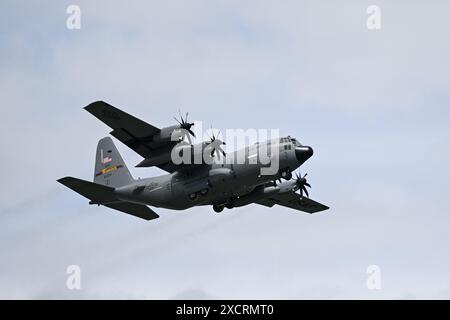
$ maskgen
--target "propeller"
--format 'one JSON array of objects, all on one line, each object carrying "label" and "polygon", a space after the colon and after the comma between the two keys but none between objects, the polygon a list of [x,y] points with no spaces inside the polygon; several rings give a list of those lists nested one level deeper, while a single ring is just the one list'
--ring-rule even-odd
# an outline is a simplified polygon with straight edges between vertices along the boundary
[{"label": "propeller", "polygon": [[308,183],[306,178],[307,174],[306,172],[304,176],[301,175],[301,171],[298,175],[296,171],[296,177],[295,181],[297,190],[300,190],[300,194],[302,198],[303,196],[303,192],[305,193],[308,198],[309,196],[308,192],[306,188],[307,187],[311,188],[311,185]]},{"label": "propeller", "polygon": [[[225,158],[226,154],[225,152],[221,147],[221,145],[225,145],[227,144],[219,139],[217,139],[213,132],[212,136],[210,136],[210,141],[206,143],[209,145],[211,145],[212,149],[211,153],[211,157],[214,157],[217,149],[217,154],[219,161],[220,159],[220,152]],[[218,134],[219,136],[220,134],[220,130]],[[212,127],[211,130],[212,132]]]},{"label": "propeller", "polygon": [[[191,142],[190,135],[194,137],[195,138],[196,137],[194,133],[191,129],[191,127],[195,124],[193,123],[189,123],[188,120],[188,111],[184,119],[183,117],[180,110],[178,110],[180,118],[180,120],[179,120],[175,117],[173,117],[178,123],[180,125],[180,129],[186,130],[185,131],[183,131],[183,135],[182,140],[186,134],[188,138],[188,139],[191,144],[192,144],[192,140]],[[189,133],[188,135],[186,133],[186,131]]]}]

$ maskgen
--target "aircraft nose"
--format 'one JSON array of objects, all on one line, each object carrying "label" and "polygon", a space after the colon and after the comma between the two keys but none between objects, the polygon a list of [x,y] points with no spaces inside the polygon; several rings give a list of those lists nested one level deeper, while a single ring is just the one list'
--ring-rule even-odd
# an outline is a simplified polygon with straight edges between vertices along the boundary
[{"label": "aircraft nose", "polygon": [[307,160],[313,155],[313,150],[311,147],[307,146],[302,146],[300,147],[296,147],[295,150],[295,154],[298,161],[302,164]]}]

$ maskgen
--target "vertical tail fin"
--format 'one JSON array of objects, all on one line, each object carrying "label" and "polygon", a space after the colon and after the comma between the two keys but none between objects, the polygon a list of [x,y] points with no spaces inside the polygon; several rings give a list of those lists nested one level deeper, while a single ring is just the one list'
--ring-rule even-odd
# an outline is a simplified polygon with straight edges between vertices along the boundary
[{"label": "vertical tail fin", "polygon": [[119,187],[133,182],[134,180],[110,137],[105,137],[99,141],[97,146],[95,166],[94,179],[94,183],[95,183],[112,187]]}]

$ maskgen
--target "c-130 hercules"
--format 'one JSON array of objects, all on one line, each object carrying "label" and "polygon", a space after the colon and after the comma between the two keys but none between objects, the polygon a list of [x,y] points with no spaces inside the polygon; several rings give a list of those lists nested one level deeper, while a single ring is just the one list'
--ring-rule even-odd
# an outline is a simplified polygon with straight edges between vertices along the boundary
[{"label": "c-130 hercules", "polygon": [[[269,140],[226,155],[220,147],[223,142],[213,136],[209,142],[201,142],[200,147],[201,152],[214,145],[211,151],[205,152],[213,158],[219,158],[221,153],[226,157],[242,155],[246,161],[237,164],[216,161],[208,162],[175,164],[172,160],[172,149],[181,146],[195,149],[193,144],[182,141],[184,136],[195,135],[191,130],[193,123],[189,123],[180,115],[181,120],[175,119],[179,124],[160,129],[128,114],[102,101],[98,101],[85,106],[86,110],[113,129],[110,134],[132,149],[144,158],[136,167],[147,167],[156,166],[169,173],[160,176],[134,180],[110,137],[105,137],[98,142],[93,182],[65,176],[57,181],[89,199],[91,204],[101,205],[148,220],[160,217],[149,206],[178,210],[183,210],[194,206],[212,205],[215,212],[255,203],[269,207],[279,205],[310,213],[326,210],[328,207],[309,198],[307,187],[311,187],[304,176],[298,175],[293,180],[292,173],[314,154],[311,147],[301,145],[296,139],[289,137]],[[261,174],[261,168],[268,166],[258,163],[249,163],[249,159],[253,157],[264,144],[269,150],[276,150],[279,170],[271,174]],[[174,134],[180,138],[174,140]]]}]

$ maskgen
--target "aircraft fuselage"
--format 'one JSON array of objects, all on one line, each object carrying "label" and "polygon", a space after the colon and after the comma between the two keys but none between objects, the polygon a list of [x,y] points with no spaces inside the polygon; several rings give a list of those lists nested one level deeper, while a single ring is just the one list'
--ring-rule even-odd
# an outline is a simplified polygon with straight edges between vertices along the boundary
[{"label": "aircraft fuselage", "polygon": [[[179,171],[169,174],[143,179],[136,180],[135,182],[122,187],[116,188],[115,193],[120,200],[169,209],[181,210],[200,205],[211,205],[240,206],[250,203],[259,197],[265,197],[286,188],[292,189],[296,184],[292,181],[286,181],[279,187],[271,187],[263,184],[282,177],[289,180],[292,172],[312,156],[313,150],[309,147],[300,145],[296,140],[289,137],[273,140],[250,146],[226,155],[227,158],[232,157],[236,159],[240,157],[244,159],[244,163],[240,162],[228,163],[214,163],[210,165],[200,165],[195,169],[185,172]],[[277,170],[271,174],[261,174],[261,168],[268,168],[269,164],[265,165],[257,161],[251,163],[251,159],[255,157],[260,147],[263,143],[272,145],[277,153],[278,163]]]}]

